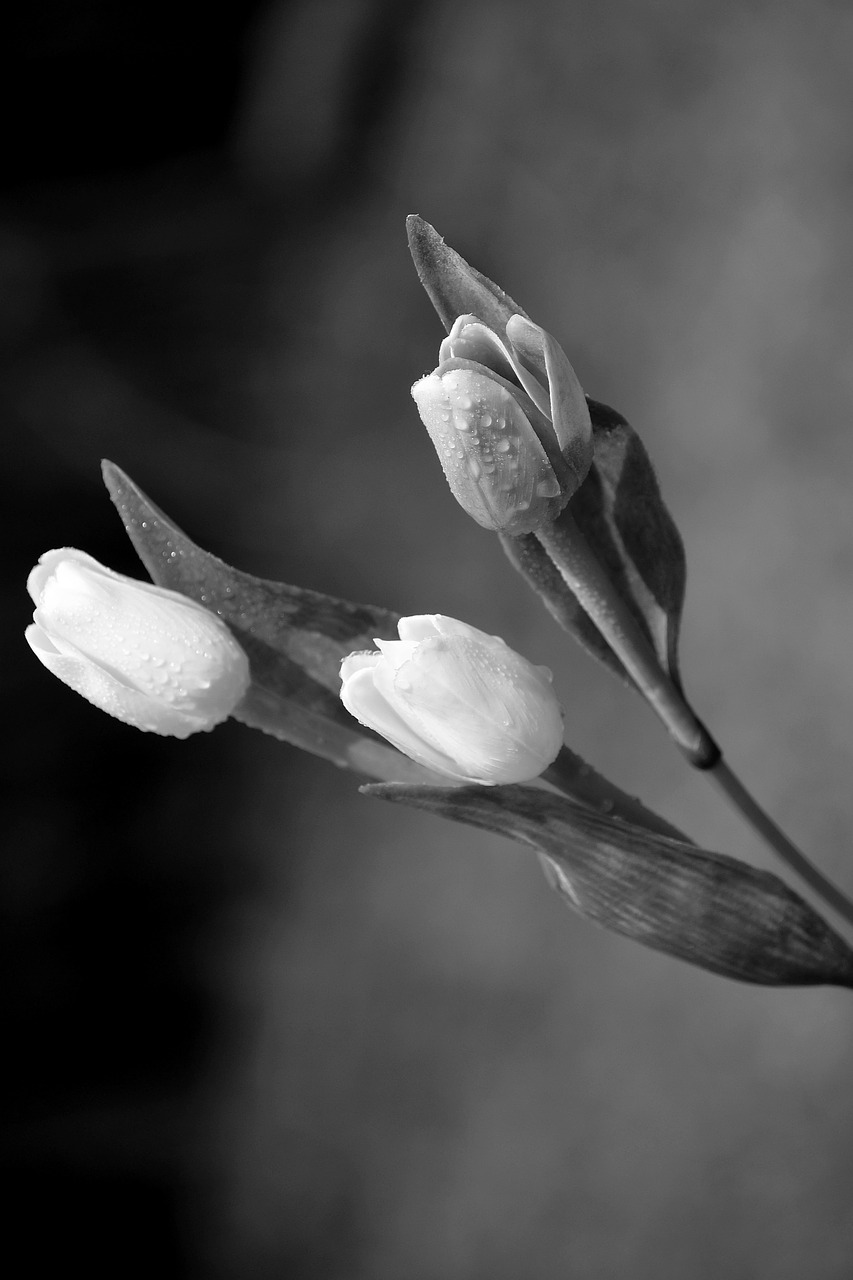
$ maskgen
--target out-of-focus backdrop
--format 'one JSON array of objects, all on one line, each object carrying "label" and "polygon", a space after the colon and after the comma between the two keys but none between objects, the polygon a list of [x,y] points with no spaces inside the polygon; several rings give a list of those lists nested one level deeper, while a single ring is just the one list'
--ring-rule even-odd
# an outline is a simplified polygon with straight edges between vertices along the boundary
[{"label": "out-of-focus backdrop", "polygon": [[3,726],[9,791],[3,903],[7,1249],[28,1251],[21,1277],[81,1266],[87,1277],[145,1275],[243,1280],[515,1280],[519,1277],[844,1279],[853,1269],[853,1005],[847,991],[767,991],[725,982],[600,932],[567,912],[522,847],[360,797],[350,776],[234,723],[181,744],[140,734],[100,714],[54,681],[25,649],[26,573],[44,549],[75,544],[125,573],[139,568],[99,480],[99,458],[112,457],[199,542],[251,572],[402,610],[459,615],[554,669],[571,746],[708,846],[770,864],[705,783],[682,764],[647,709],[566,641],[503,559],[499,544],[455,507],[409,397],[409,384],[434,364],[441,330],[407,258],[403,216],[416,210],[562,340],[588,392],[622,410],[643,434],[686,542],[690,574],[682,662],[693,699],[761,799],[837,880],[853,891],[853,12],[835,2],[322,0],[196,6],[33,0],[7,38],[0,236],[0,391],[4,424]]}]

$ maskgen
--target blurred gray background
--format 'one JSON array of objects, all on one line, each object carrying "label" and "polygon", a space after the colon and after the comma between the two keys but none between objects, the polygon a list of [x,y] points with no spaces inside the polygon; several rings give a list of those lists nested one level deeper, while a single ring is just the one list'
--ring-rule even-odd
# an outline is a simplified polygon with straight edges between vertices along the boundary
[{"label": "blurred gray background", "polygon": [[833,877],[852,891],[853,586],[853,12],[842,2],[315,0],[226,5],[217,19],[196,6],[37,2],[17,19],[4,55],[8,143],[0,183],[0,391],[5,427],[4,683],[8,786],[3,945],[9,1241],[20,1235],[29,1259],[16,1276],[80,1264],[88,1276],[459,1280],[714,1277],[839,1280],[853,1274],[853,1007],[848,991],[764,991],[712,977],[603,933],[567,912],[522,847],[360,797],[350,776],[234,723],[183,744],[146,737],[100,714],[52,680],[25,649],[26,573],[44,549],[75,544],[125,573],[139,569],[98,478],[102,455],[118,463],[197,540],[244,569],[359,600],[462,617],[554,669],[572,747],[709,847],[771,864],[702,778],[689,773],[646,708],[565,640],[485,534],[454,505],[408,390],[435,362],[441,329],[407,259],[403,217],[417,211],[561,339],[587,391],[624,412],[643,435],[688,548],[689,583],[682,666],[695,703],[761,800]]}]

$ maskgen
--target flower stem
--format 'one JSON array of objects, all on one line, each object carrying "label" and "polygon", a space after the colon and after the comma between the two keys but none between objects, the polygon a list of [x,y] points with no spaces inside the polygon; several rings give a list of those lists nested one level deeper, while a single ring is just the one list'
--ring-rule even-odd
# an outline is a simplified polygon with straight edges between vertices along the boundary
[{"label": "flower stem", "polygon": [[567,585],[597,627],[690,763],[701,769],[710,768],[720,757],[719,749],[708,731],[695,715],[674,682],[663,669],[650,643],[627,604],[615,590],[606,572],[574,521],[565,511],[558,522],[538,529],[535,535],[548,554]]},{"label": "flower stem", "polygon": [[[726,763],[717,744],[689,707],[679,689],[664,671],[650,643],[573,520],[564,512],[559,522],[536,531],[536,535],[565,582],[605,638],[691,764],[708,773],[731,804],[779,858],[848,923],[853,926],[853,903],[806,858],[755,800]],[[626,800],[648,816],[649,812],[623,793],[606,798],[594,776],[583,780],[590,793],[584,802],[600,809],[609,801],[614,803],[613,814],[642,825],[650,826],[637,811],[632,816],[625,807]],[[560,763],[560,758],[543,777],[547,780]],[[673,834],[673,829],[658,828],[664,834]]]},{"label": "flower stem", "polygon": [[842,891],[823,875],[792,842],[745,788],[722,757],[707,772],[737,811],[784,863],[793,871],[849,924],[853,926],[853,904]]}]

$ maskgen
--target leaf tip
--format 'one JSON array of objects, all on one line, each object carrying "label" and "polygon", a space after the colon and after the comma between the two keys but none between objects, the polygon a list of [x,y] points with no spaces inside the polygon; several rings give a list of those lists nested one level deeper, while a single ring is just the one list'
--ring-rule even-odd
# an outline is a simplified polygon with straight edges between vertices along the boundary
[{"label": "leaf tip", "polygon": [[104,458],[101,461],[101,472],[104,483],[108,490],[112,493],[116,487],[126,481],[127,477],[123,471],[114,463],[110,459]]},{"label": "leaf tip", "polygon": [[416,247],[433,242],[443,243],[443,239],[438,233],[433,226],[418,214],[413,213],[406,216],[406,225],[407,235],[410,247],[414,253]]}]

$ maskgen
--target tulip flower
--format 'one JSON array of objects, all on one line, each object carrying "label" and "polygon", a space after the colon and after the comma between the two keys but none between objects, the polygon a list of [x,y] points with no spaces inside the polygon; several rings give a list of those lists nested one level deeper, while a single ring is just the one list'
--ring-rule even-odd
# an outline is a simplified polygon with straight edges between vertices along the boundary
[{"label": "tulip flower", "polygon": [[216,725],[228,717],[247,690],[249,682],[248,658],[225,624],[209,610],[181,594],[113,572],[83,552],[68,548],[46,552],[29,576],[27,587],[36,607],[33,624],[26,630],[26,639],[41,662],[62,681],[105,712],[140,729],[181,738]]},{"label": "tulip flower", "polygon": [[485,528],[516,536],[531,532],[556,519],[589,470],[592,459],[592,429],[586,401],[574,371],[560,346],[541,328],[518,313],[506,325],[506,340],[471,314],[459,317],[440,347],[438,369],[415,383],[411,393],[436,449],[452,492],[467,512]]},{"label": "tulip flower", "polygon": [[562,713],[547,668],[533,665],[499,639],[455,619],[437,614],[401,618],[398,625],[399,640],[376,640],[379,652],[355,653],[343,660],[341,698],[348,711],[361,723],[379,733],[405,754],[428,768],[462,781],[491,785],[527,781],[539,775],[556,757],[563,743]]}]

